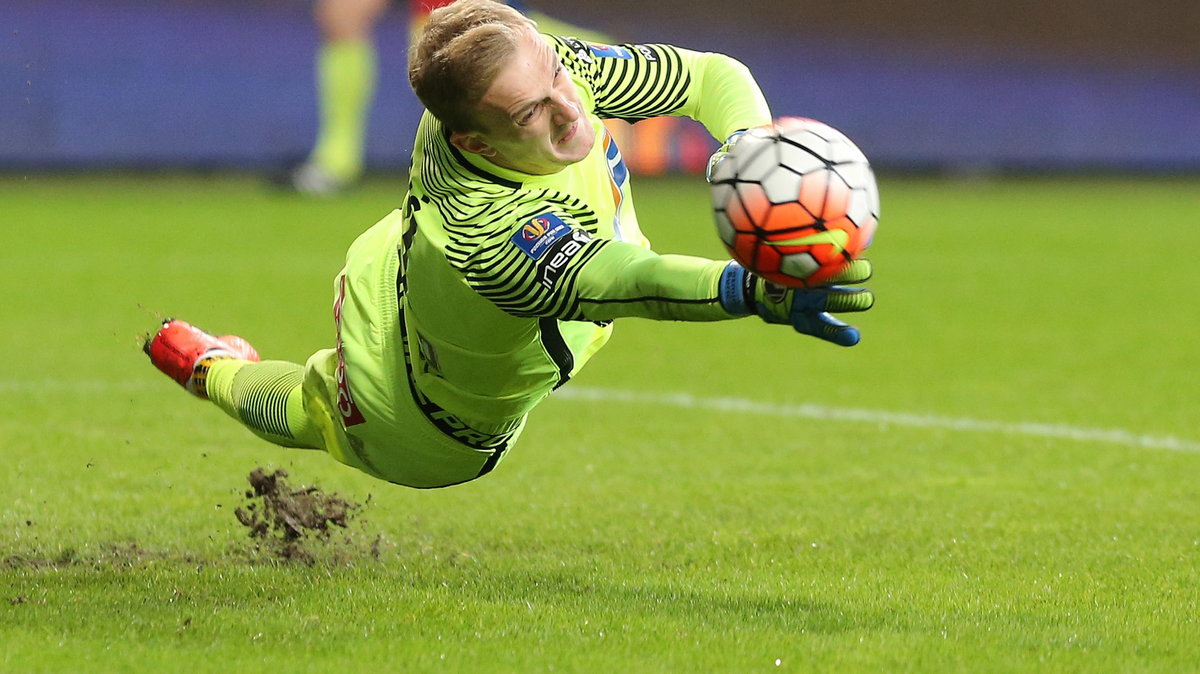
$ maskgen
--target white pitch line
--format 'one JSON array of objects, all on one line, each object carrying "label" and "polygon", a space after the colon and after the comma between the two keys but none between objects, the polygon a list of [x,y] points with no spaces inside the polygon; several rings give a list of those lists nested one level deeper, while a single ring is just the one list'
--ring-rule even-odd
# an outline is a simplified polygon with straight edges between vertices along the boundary
[{"label": "white pitch line", "polygon": [[[1123,429],[1102,429],[1037,422],[1009,422],[857,408],[834,407],[815,404],[782,404],[735,397],[709,397],[680,392],[647,392],[609,388],[569,385],[554,392],[553,399],[571,402],[605,402],[678,408],[781,418],[847,421],[904,427],[1057,439],[1108,444],[1140,448],[1186,452],[1200,452],[1200,442],[1169,436],[1139,434]],[[127,380],[122,381],[36,379],[32,380],[0,380],[0,394],[53,394],[60,395],[150,391],[164,390],[160,382]]]},{"label": "white pitch line", "polygon": [[1104,429],[1035,422],[1007,422],[866,409],[833,407],[814,404],[780,404],[733,397],[706,397],[683,393],[656,393],[594,387],[568,385],[552,394],[554,399],[587,402],[607,402],[680,408],[769,417],[861,422],[894,426],[1048,438],[1185,452],[1200,452],[1200,443],[1175,437],[1138,434],[1124,429]]}]

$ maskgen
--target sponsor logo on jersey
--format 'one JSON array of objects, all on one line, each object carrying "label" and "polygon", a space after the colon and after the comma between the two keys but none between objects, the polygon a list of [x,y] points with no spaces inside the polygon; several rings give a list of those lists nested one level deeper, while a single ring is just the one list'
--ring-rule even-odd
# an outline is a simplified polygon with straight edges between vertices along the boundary
[{"label": "sponsor logo on jersey", "polygon": [[539,267],[539,283],[548,290],[552,290],[565,270],[569,261],[576,255],[592,237],[585,231],[577,229],[570,229],[570,236],[562,239],[554,244],[548,252],[549,253]]},{"label": "sponsor logo on jersey", "polygon": [[598,43],[588,43],[589,50],[595,57],[604,58],[632,59],[633,55],[629,50],[623,47]]},{"label": "sponsor logo on jersey", "polygon": [[336,332],[335,348],[337,356],[336,372],[335,373],[337,389],[337,407],[342,417],[344,426],[349,427],[365,423],[365,419],[354,401],[347,376],[342,336],[342,309],[345,299],[346,278],[343,274],[339,279],[339,291],[333,307]]},{"label": "sponsor logo on jersey", "polygon": [[414,400],[425,417],[444,434],[474,449],[497,452],[503,451],[516,432],[519,421],[514,422],[512,430],[499,433],[487,433],[473,429],[460,419],[431,401],[416,386],[410,386]]},{"label": "sponsor logo on jersey", "polygon": [[588,47],[580,40],[573,38],[564,38],[564,42],[570,49],[574,55],[582,61],[589,64],[594,63],[594,59],[592,57]]},{"label": "sponsor logo on jersey", "polygon": [[653,62],[657,62],[659,59],[657,54],[648,46],[638,44],[640,45],[631,45],[647,60]]},{"label": "sponsor logo on jersey", "polygon": [[511,240],[523,253],[536,260],[541,259],[555,242],[566,236],[571,232],[571,228],[559,217],[550,211],[532,218],[524,224],[512,235]]}]

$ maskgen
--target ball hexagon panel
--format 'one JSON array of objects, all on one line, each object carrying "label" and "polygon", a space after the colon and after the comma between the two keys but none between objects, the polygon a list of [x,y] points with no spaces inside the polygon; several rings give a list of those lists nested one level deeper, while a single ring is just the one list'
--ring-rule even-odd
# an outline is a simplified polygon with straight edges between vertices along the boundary
[{"label": "ball hexagon panel", "polygon": [[738,182],[736,186],[737,198],[743,208],[749,222],[759,226],[766,220],[771,205],[763,188],[760,184],[749,182]]},{"label": "ball hexagon panel", "polygon": [[821,265],[811,254],[807,252],[783,255],[780,261],[779,271],[791,277],[798,279],[803,279],[809,277],[819,269]]},{"label": "ball hexagon panel", "polygon": [[817,219],[797,201],[790,202],[776,205],[771,208],[766,219],[760,224],[766,236],[772,238],[782,233],[785,238],[793,238],[789,233],[815,224]]},{"label": "ball hexagon panel", "polygon": [[740,198],[736,197],[736,191],[726,204],[724,212],[731,226],[737,231],[752,232],[755,230],[755,226],[743,207]]},{"label": "ball hexagon panel", "polygon": [[714,210],[724,209],[732,196],[735,189],[733,185],[729,183],[715,183],[710,186],[711,202]]},{"label": "ball hexagon panel", "polygon": [[823,169],[806,174],[803,178],[797,199],[800,204],[817,218],[823,218],[827,207],[827,193],[831,182],[827,170]]},{"label": "ball hexagon panel", "polygon": [[743,136],[736,144],[729,156],[734,160],[736,177],[740,181],[760,181],[778,167],[778,154],[776,150],[776,142],[772,139]]},{"label": "ball hexagon panel", "polygon": [[865,163],[866,159],[861,150],[848,139],[843,136],[840,140],[829,142],[829,154],[825,157],[834,164],[859,163]]},{"label": "ball hexagon panel", "polygon": [[779,143],[779,158],[780,164],[790,170],[800,174],[806,174],[812,171],[824,169],[827,164],[824,160],[802,147],[787,143]]},{"label": "ball hexagon panel", "polygon": [[773,204],[781,204],[795,201],[798,196],[802,178],[800,174],[789,171],[776,170],[763,178],[761,184],[768,200]]},{"label": "ball hexagon panel", "polygon": [[871,198],[867,191],[863,189],[856,189],[851,192],[848,206],[846,210],[846,216],[857,226],[863,226],[869,219],[873,218],[873,213],[871,209]]},{"label": "ball hexagon panel", "polygon": [[753,234],[739,232],[736,236],[733,244],[730,248],[731,252],[738,261],[748,268],[753,268],[759,245],[759,239]]},{"label": "ball hexagon panel", "polygon": [[844,180],[850,186],[857,189],[862,189],[869,185],[873,185],[875,183],[873,174],[867,164],[855,161],[836,165],[833,168]]},{"label": "ball hexagon panel", "polygon": [[732,247],[734,243],[736,232],[728,217],[724,211],[716,210],[714,215],[720,240],[728,247]]},{"label": "ball hexagon panel", "polygon": [[803,130],[789,131],[781,139],[781,144],[797,146],[797,148],[802,150],[806,148],[812,154],[818,157],[828,159],[830,143],[823,138],[811,130],[805,129]]}]

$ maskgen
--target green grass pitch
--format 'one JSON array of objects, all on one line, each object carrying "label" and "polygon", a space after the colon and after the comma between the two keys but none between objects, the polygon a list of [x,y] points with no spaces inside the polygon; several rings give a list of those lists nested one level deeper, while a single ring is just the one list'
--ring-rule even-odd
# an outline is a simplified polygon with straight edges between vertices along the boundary
[{"label": "green grass pitch", "polygon": [[[7,177],[0,178],[0,285],[4,290],[0,356],[0,491],[0,672],[310,672],[703,672],[806,671],[1135,672],[1194,671],[1200,664],[1200,293],[1194,252],[1200,248],[1200,185],[1193,179],[881,180],[884,214],[875,245],[877,307],[857,320],[865,337],[856,349],[838,349],[750,319],[703,326],[620,321],[613,340],[578,378],[535,412],[523,443],[490,477],[447,490],[414,491],[371,480],[318,453],[283,450],[263,443],[153,370],[138,349],[137,339],[166,314],[249,338],[266,357],[298,360],[332,343],[331,281],[352,238],[402,200],[401,180],[376,180],[346,199],[309,201],[269,192],[241,177]],[[248,472],[258,466],[286,468],[294,481],[370,503],[342,554],[308,566],[256,554],[235,516]],[[721,256],[700,180],[635,180],[641,223],[659,251]]]}]

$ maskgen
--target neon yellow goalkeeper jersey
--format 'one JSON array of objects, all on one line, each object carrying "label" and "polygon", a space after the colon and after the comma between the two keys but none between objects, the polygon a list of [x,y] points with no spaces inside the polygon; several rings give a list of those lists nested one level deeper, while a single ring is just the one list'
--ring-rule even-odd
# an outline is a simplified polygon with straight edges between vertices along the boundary
[{"label": "neon yellow goalkeeper jersey", "polygon": [[[727,57],[661,45],[594,45],[569,38],[545,36],[571,75],[597,139],[590,155],[553,175],[533,176],[502,168],[450,145],[446,129],[427,112],[422,118],[415,142],[397,288],[411,375],[421,393],[435,404],[480,431],[508,428],[554,389],[568,381],[609,338],[612,319],[625,316],[694,321],[730,319],[718,301],[718,278],[726,262],[652,252],[636,215],[629,178],[621,153],[601,120],[614,117],[632,121],[667,114],[693,116],[720,139],[737,130],[770,122],[770,113],[759,89],[743,65]],[[696,223],[705,232],[709,223]]]}]

